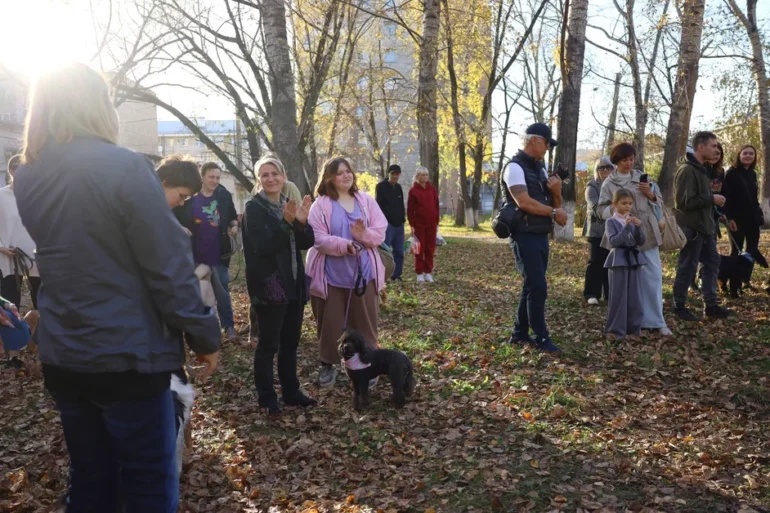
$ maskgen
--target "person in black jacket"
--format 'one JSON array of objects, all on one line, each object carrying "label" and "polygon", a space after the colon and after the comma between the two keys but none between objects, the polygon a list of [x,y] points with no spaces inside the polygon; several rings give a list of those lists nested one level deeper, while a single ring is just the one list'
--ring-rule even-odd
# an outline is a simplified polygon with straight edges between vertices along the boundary
[{"label": "person in black jacket", "polygon": [[745,242],[745,251],[751,254],[761,266],[767,267],[767,262],[759,250],[759,243],[760,229],[764,222],[764,216],[758,200],[758,184],[756,171],[757,153],[755,148],[750,145],[744,145],[736,157],[734,164],[726,172],[722,188],[722,193],[727,200],[722,212],[727,216],[729,229],[733,232],[734,243],[731,250],[731,255],[737,255],[743,250]]},{"label": "person in black jacket", "polygon": [[401,186],[398,182],[402,171],[399,165],[393,163],[388,170],[388,179],[380,181],[376,187],[376,200],[388,222],[385,243],[392,248],[395,265],[395,269],[389,280],[401,280],[403,268],[405,235],[404,231],[405,215],[404,194]]},{"label": "person in black jacket", "polygon": [[256,165],[259,192],[245,205],[243,233],[247,288],[252,306],[257,316],[258,342],[254,357],[254,378],[260,407],[267,409],[269,414],[279,414],[280,410],[273,384],[273,358],[278,352],[278,372],[284,404],[304,407],[316,405],[316,401],[302,394],[297,376],[297,352],[303,318],[304,305],[309,301],[308,286],[301,251],[311,248],[315,242],[313,229],[307,221],[311,200],[309,196],[304,197],[301,205],[283,195],[281,191],[286,180],[286,174],[282,163],[275,157],[265,156]]},{"label": "person in black jacket", "polygon": [[229,263],[232,252],[230,238],[237,236],[238,220],[231,193],[220,184],[221,170],[218,164],[209,161],[201,166],[202,187],[200,192],[185,202],[183,206],[175,208],[174,212],[182,226],[186,228],[192,237],[193,256],[196,264],[206,264],[212,268],[212,276],[217,282],[214,287],[220,323],[228,339],[232,342],[236,337],[231,299],[228,286],[230,280],[228,272]]}]

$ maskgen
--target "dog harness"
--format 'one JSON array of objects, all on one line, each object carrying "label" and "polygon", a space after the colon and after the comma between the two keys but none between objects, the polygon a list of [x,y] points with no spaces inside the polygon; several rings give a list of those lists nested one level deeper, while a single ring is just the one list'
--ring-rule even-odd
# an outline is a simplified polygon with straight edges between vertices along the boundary
[{"label": "dog harness", "polygon": [[372,365],[369,363],[365,363],[360,360],[360,353],[355,353],[352,357],[344,361],[345,367],[349,369],[354,371],[358,370],[362,370],[370,367]]}]

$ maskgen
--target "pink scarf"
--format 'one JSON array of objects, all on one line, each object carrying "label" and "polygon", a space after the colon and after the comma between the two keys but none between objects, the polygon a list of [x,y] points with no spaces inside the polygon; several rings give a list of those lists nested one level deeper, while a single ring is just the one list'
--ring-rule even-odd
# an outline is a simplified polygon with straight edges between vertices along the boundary
[{"label": "pink scarf", "polygon": [[363,363],[360,359],[360,353],[355,353],[352,357],[344,361],[345,367],[353,371],[365,369],[372,365],[369,363]]},{"label": "pink scarf", "polygon": [[629,214],[625,215],[621,215],[616,210],[613,215],[613,218],[618,220],[622,222],[623,225],[625,225],[629,216]]}]

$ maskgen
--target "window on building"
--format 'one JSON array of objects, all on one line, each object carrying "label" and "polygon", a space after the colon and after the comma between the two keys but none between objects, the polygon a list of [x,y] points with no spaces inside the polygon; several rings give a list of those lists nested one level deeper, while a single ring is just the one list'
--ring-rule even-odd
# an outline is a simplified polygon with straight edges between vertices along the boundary
[{"label": "window on building", "polygon": [[396,63],[398,59],[395,51],[389,51],[384,54],[383,59],[384,62],[390,64]]},{"label": "window on building", "polygon": [[383,24],[383,31],[384,35],[392,37],[396,36],[397,32],[397,26],[395,23],[391,22],[388,21]]}]

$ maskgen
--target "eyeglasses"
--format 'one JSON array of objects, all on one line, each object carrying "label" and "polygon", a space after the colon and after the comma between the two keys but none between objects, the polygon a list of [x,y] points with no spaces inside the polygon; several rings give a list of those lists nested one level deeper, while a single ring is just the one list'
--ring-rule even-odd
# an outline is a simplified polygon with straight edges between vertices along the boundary
[{"label": "eyeglasses", "polygon": [[613,166],[612,166],[606,165],[608,166],[598,166],[597,169],[599,171],[612,170],[613,168]]}]

